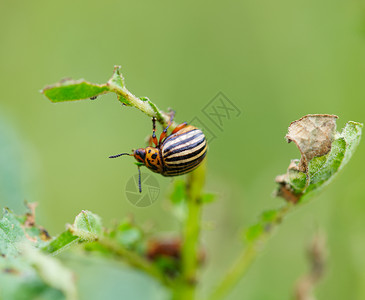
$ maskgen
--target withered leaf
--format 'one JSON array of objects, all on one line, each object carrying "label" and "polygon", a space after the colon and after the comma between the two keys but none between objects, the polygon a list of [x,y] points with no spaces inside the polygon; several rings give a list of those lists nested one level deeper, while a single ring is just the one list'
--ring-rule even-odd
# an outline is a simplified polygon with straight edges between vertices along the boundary
[{"label": "withered leaf", "polygon": [[325,155],[330,152],[333,139],[336,132],[336,119],[339,118],[335,115],[321,114],[313,114],[311,115],[307,115],[298,120],[291,123],[288,129],[288,133],[286,136],[287,141],[289,142],[293,141],[297,146],[301,153],[301,159],[298,166],[299,171],[306,173],[307,172],[308,164],[313,158]]},{"label": "withered leaf", "polygon": [[350,159],[360,141],[361,137],[363,124],[351,121],[347,122],[341,133],[336,132],[336,120],[337,116],[331,115],[308,115],[290,124],[288,135],[286,137],[289,142],[293,140],[298,147],[302,155],[300,160],[292,160],[285,174],[277,176],[275,181],[280,185],[275,194],[285,199],[290,202],[295,203],[306,201],[328,184]]}]

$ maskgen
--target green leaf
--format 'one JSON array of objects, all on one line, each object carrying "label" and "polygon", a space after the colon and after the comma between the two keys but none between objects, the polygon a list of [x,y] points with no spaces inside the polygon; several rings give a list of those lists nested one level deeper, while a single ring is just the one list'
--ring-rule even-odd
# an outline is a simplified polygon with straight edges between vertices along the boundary
[{"label": "green leaf", "polygon": [[127,248],[128,249],[133,249],[139,246],[140,243],[142,242],[143,234],[142,230],[138,227],[130,220],[124,220],[126,221],[121,222],[115,229],[110,232],[109,237],[116,240],[119,244]]},{"label": "green leaf", "polygon": [[128,95],[129,93],[125,86],[124,78],[121,71],[121,66],[115,66],[114,69],[112,77],[109,80],[107,84],[109,90],[113,90],[114,92],[117,90],[122,90],[125,92],[123,93],[117,93],[117,97],[119,101],[123,103],[123,105],[130,106],[131,106],[131,104],[127,97],[127,93]]},{"label": "green leaf", "polygon": [[264,223],[269,223],[274,221],[277,220],[278,216],[278,210],[272,209],[274,210],[268,210],[263,212],[261,216],[261,221]]},{"label": "green leaf", "polygon": [[207,194],[203,194],[201,198],[201,202],[205,204],[211,203],[214,202],[214,201],[216,197],[216,195],[211,193],[205,193]]},{"label": "green leaf", "polygon": [[67,300],[76,300],[76,289],[74,277],[73,273],[65,267],[56,259],[51,257],[44,254],[38,250],[26,244],[22,245],[22,253],[27,261],[36,269],[38,274],[43,281],[50,286],[63,292]]},{"label": "green leaf", "polygon": [[186,198],[187,197],[186,192],[186,188],[185,181],[181,180],[176,180],[174,184],[174,188],[173,191],[170,196],[170,199],[173,204],[179,204],[183,202]]},{"label": "green leaf", "polygon": [[24,240],[26,240],[36,247],[41,247],[46,244],[46,241],[50,239],[48,233],[41,227],[35,224],[35,218],[34,214],[35,204],[27,204],[28,212],[24,215],[16,215],[8,209],[3,209],[3,216],[0,222],[0,254],[6,257],[15,257],[19,254],[18,243]]},{"label": "green leaf", "polygon": [[21,223],[17,219],[13,213],[7,209],[4,209],[2,218],[0,221],[0,255],[7,257],[15,257],[19,254],[19,250],[16,244],[25,238],[25,233],[21,226]]},{"label": "green leaf", "polygon": [[352,156],[361,138],[363,124],[350,121],[346,125],[339,136],[335,140],[332,144],[331,152],[325,157],[314,158],[309,164],[308,172],[309,176],[309,184],[303,195],[302,201],[307,200],[314,195],[322,190],[322,188],[329,184],[335,177],[341,169],[345,166]]},{"label": "green leaf", "polygon": [[73,245],[80,241],[80,237],[74,235],[71,231],[67,230],[61,234],[42,248],[43,251],[49,253],[56,255],[67,249]]},{"label": "green leaf", "polygon": [[303,192],[305,190],[307,183],[307,176],[305,173],[301,172],[297,169],[298,163],[299,165],[299,160],[295,160],[291,162],[295,164],[296,168],[288,168],[288,175],[289,183],[294,192],[298,194]]},{"label": "green leaf", "polygon": [[115,66],[114,69],[113,74],[108,83],[111,84],[115,85],[121,88],[124,88],[125,86],[124,78],[121,71],[121,66]]},{"label": "green leaf", "polygon": [[0,299],[28,300],[28,299],[51,300],[66,300],[65,295],[59,290],[53,288],[48,285],[44,282],[42,280],[33,269],[29,266],[28,268],[23,270],[26,276],[21,276],[21,273],[17,274],[6,272],[0,272],[0,280],[1,284],[0,293]]},{"label": "green leaf", "polygon": [[60,81],[59,83],[45,87],[41,92],[50,100],[53,102],[57,102],[72,101],[93,98],[106,93],[109,91],[109,87],[105,84],[94,84],[86,81],[82,79],[78,80],[70,80]]},{"label": "green leaf", "polygon": [[100,217],[88,211],[83,210],[82,212],[77,215],[73,224],[68,226],[67,230],[62,233],[42,248],[43,251],[51,254],[56,255],[66,250],[72,246],[80,242],[87,241],[93,241],[97,239],[102,233],[102,225]]},{"label": "green leaf", "polygon": [[264,230],[263,224],[260,222],[256,224],[249,227],[246,231],[244,236],[246,241],[250,243],[255,241],[256,240],[263,234]]},{"label": "green leaf", "polygon": [[84,210],[76,216],[75,220],[73,225],[69,226],[69,230],[75,235],[79,237],[84,240],[91,241],[96,240],[100,235],[102,232],[102,225],[100,217],[86,210]]},{"label": "green leaf", "polygon": [[0,299],[27,299],[62,300],[60,299],[72,300],[76,299],[76,289],[73,274],[53,258],[45,256],[37,249],[43,246],[49,238],[48,233],[41,227],[35,224],[34,204],[27,204],[28,212],[23,215],[15,215],[10,210],[6,209],[0,222]]},{"label": "green leaf", "polygon": [[244,236],[245,240],[250,243],[255,241],[263,236],[264,234],[269,232],[273,227],[276,224],[280,221],[280,213],[282,209],[283,208],[278,208],[280,209],[276,209],[265,211],[263,212],[260,217],[258,222],[247,229]]}]

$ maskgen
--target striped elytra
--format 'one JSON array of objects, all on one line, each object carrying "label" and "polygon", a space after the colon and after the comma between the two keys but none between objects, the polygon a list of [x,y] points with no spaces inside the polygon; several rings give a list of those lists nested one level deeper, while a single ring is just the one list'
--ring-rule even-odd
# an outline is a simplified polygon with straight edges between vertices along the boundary
[{"label": "striped elytra", "polygon": [[[186,123],[182,123],[175,128],[169,136],[167,136],[167,130],[173,119],[173,113],[172,115],[169,124],[163,131],[158,142],[155,134],[156,128],[155,121],[157,120],[153,117],[153,133],[150,139],[150,146],[134,150],[132,154],[126,153],[110,156],[110,159],[124,155],[134,156],[137,161],[142,165],[144,165],[149,169],[164,176],[176,176],[185,174],[197,168],[205,158],[207,151],[207,144],[205,136],[201,130],[193,126]],[[155,145],[155,147],[152,146],[152,141]]]},{"label": "striped elytra", "polygon": [[195,169],[203,160],[207,152],[207,145],[205,137],[202,131],[195,127],[190,125],[188,125],[167,137],[160,147],[160,151],[163,164],[163,172],[160,173],[165,176],[175,176],[187,173]]}]

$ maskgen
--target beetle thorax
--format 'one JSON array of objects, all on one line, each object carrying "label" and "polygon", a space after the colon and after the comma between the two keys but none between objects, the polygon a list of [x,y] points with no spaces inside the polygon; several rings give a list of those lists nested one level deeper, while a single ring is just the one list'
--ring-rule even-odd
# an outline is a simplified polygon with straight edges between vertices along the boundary
[{"label": "beetle thorax", "polygon": [[[139,149],[135,150],[141,152],[143,150],[144,154],[144,160],[143,162],[147,168],[157,173],[161,173],[163,169],[163,168],[160,155],[160,151],[158,148],[152,147],[146,147],[145,149]],[[138,160],[136,156],[135,156],[137,160]]]}]

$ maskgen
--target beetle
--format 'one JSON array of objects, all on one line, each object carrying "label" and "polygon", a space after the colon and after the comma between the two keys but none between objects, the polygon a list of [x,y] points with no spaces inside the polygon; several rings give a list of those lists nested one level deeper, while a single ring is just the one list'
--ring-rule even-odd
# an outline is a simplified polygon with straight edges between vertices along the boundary
[{"label": "beetle", "polygon": [[[141,175],[139,167],[143,165],[152,171],[168,177],[182,175],[191,171],[198,167],[205,158],[207,151],[207,142],[205,136],[201,130],[196,127],[189,125],[185,122],[177,126],[170,135],[167,135],[167,131],[173,120],[174,114],[173,110],[170,115],[170,119],[168,124],[161,134],[159,140],[157,140],[156,133],[156,118],[152,117],[152,135],[149,140],[149,146],[145,148],[139,148],[135,150],[131,154],[127,153],[123,153],[111,156],[108,158],[116,158],[124,155],[133,156],[138,161],[139,181],[139,192],[141,192]],[[152,147],[152,142],[156,146]]]}]

